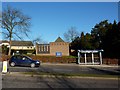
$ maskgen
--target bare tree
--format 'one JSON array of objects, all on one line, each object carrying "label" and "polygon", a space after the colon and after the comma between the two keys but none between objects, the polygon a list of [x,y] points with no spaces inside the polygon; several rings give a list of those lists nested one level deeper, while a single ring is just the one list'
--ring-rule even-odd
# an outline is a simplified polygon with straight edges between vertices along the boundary
[{"label": "bare tree", "polygon": [[75,37],[79,36],[79,34],[75,27],[71,27],[68,31],[64,33],[64,37],[67,42],[72,42],[75,38]]},{"label": "bare tree", "polygon": [[42,42],[42,41],[41,37],[38,37],[34,39],[33,42],[34,44]]},{"label": "bare tree", "polygon": [[28,37],[28,33],[30,30],[29,29],[31,25],[30,21],[31,19],[31,18],[23,14],[20,10],[13,8],[9,6],[7,6],[2,12],[2,27],[3,29],[2,34],[4,34],[6,38],[8,38],[10,44],[8,56],[9,55],[11,54],[11,43],[13,42],[11,42],[14,37],[18,37],[19,39],[23,39],[21,38],[25,36],[22,35],[24,35]]},{"label": "bare tree", "polygon": [[35,46],[36,43],[43,44],[47,44],[48,42],[43,40],[41,37],[42,36],[39,36],[37,37],[33,40],[32,40]]}]

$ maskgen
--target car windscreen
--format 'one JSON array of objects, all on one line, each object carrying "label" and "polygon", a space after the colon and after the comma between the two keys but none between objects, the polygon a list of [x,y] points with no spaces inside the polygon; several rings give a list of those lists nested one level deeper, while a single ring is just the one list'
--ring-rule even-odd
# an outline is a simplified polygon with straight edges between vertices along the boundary
[{"label": "car windscreen", "polygon": [[31,60],[33,59],[27,56],[25,57]]}]

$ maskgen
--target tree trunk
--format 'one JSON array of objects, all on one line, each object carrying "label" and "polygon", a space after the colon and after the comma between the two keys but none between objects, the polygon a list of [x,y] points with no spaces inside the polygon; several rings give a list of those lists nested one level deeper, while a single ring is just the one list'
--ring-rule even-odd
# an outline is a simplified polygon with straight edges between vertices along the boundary
[{"label": "tree trunk", "polygon": [[12,34],[10,34],[10,38],[9,43],[10,47],[9,45],[9,50],[8,54],[10,57],[11,53],[11,46],[12,42],[11,37],[12,39]]},{"label": "tree trunk", "polygon": [[8,54],[10,57],[11,53],[11,44],[12,42],[10,37],[9,43],[10,47],[9,45],[9,52]]}]

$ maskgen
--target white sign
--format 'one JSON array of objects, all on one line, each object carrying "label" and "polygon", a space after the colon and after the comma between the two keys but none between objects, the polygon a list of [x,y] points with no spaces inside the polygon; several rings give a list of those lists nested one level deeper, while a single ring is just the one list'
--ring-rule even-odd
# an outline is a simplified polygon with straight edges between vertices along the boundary
[{"label": "white sign", "polygon": [[3,66],[2,73],[7,73],[7,61],[3,61]]}]

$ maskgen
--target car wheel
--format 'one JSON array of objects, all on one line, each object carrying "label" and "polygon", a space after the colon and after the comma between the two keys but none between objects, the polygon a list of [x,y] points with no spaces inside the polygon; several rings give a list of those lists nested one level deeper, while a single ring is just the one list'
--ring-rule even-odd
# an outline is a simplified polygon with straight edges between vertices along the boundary
[{"label": "car wheel", "polygon": [[35,66],[35,64],[33,63],[31,63],[31,67],[34,68]]},{"label": "car wheel", "polygon": [[11,61],[10,66],[14,67],[16,65],[14,64],[16,63],[12,62]]}]

